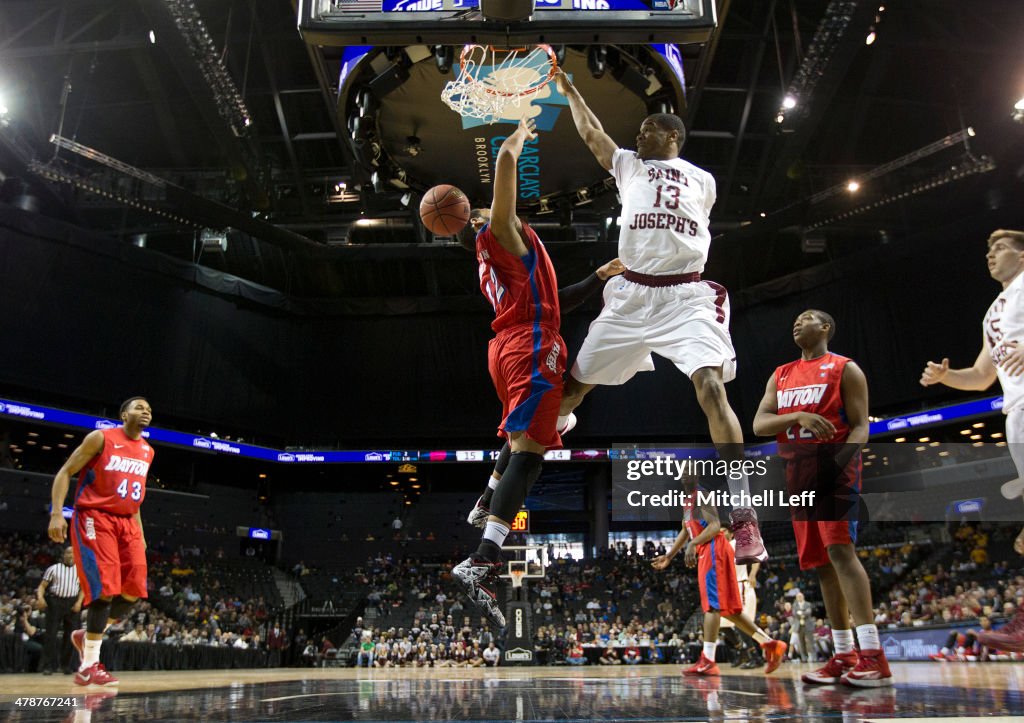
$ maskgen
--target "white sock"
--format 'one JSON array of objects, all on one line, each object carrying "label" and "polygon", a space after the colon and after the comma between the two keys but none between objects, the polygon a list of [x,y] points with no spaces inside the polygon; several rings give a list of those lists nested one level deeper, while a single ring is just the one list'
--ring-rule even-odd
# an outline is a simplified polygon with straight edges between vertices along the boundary
[{"label": "white sock", "polygon": [[876,624],[857,625],[856,630],[857,638],[860,644],[861,651],[868,650],[880,650],[880,644],[879,636]]},{"label": "white sock", "polygon": [[705,657],[709,660],[713,662],[715,661],[717,643],[713,642],[705,642],[703,645],[703,653]]},{"label": "white sock", "polygon": [[496,544],[499,548],[503,546],[504,541],[509,533],[509,527],[498,522],[488,521],[483,534],[483,538]]},{"label": "white sock", "polygon": [[556,430],[560,430],[564,428],[569,418],[569,414],[563,415],[558,416],[556,423]]},{"label": "white sock", "polygon": [[[730,494],[734,496],[739,495],[745,495],[745,499],[749,499],[750,495],[748,476],[744,472],[739,479],[734,479],[731,475],[727,477]],[[734,505],[734,508],[748,508],[750,504]]]},{"label": "white sock", "polygon": [[762,629],[758,627],[755,627],[755,631],[752,635],[753,640],[759,644],[763,644],[773,639]]},{"label": "white sock", "polygon": [[501,479],[495,478],[492,473],[488,480],[488,486],[492,491],[496,489]]},{"label": "white sock", "polygon": [[84,646],[80,670],[86,670],[94,664],[99,662],[100,651],[103,640],[93,640],[86,638],[84,642]]},{"label": "white sock", "polygon": [[836,629],[832,629],[832,637],[836,655],[854,652],[854,638],[853,631],[849,629],[842,630]]}]

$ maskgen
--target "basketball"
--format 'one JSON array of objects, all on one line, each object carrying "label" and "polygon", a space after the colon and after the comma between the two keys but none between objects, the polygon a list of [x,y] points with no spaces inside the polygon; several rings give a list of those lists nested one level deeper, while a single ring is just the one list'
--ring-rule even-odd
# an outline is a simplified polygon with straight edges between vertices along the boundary
[{"label": "basketball", "polygon": [[451,185],[442,184],[431,188],[426,192],[420,204],[419,211],[422,222],[434,235],[447,236],[453,235],[463,228],[468,222],[471,210],[469,200],[461,190]]}]

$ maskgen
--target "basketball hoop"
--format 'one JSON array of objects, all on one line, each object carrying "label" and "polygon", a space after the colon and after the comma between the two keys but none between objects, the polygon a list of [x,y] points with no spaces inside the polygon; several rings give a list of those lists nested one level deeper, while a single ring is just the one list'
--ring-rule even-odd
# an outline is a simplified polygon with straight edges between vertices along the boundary
[{"label": "basketball hoop", "polygon": [[517,568],[515,569],[509,569],[509,575],[513,589],[518,589],[522,588],[524,578],[526,574],[526,569]]},{"label": "basketball hoop", "polygon": [[[506,116],[506,109],[519,107],[524,100],[548,84],[558,70],[557,58],[552,47],[543,44],[528,48],[499,49],[493,46],[465,45],[461,54],[459,72],[456,79],[446,84],[441,94],[442,100],[452,109],[465,118],[474,118],[489,123],[494,123]],[[519,120],[517,115],[507,120]]]}]

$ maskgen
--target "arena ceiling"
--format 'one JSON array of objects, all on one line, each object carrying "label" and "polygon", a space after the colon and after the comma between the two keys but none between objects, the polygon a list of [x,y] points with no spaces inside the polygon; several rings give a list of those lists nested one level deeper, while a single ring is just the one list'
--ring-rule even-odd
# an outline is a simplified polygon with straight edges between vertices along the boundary
[{"label": "arena ceiling", "polygon": [[[290,293],[311,298],[462,295],[475,293],[463,267],[447,263],[453,250],[432,242],[414,222],[417,194],[436,181],[472,182],[471,150],[458,146],[459,118],[434,98],[443,78],[429,48],[376,42],[371,76],[338,89],[345,48],[306,42],[296,27],[297,6],[286,0],[8,0],[0,4],[0,108],[7,108],[0,134],[0,199],[77,223],[161,251]],[[640,45],[613,45],[605,78],[593,79],[583,35],[562,56],[618,140],[626,146],[645,112],[668,104],[684,115],[690,132],[683,156],[715,174],[719,193],[712,220],[718,240],[711,267],[739,287],[749,287],[833,258],[1020,201],[1024,171],[1024,124],[1012,121],[1013,104],[1024,95],[1024,9],[1019,2],[933,0],[718,0],[719,25],[705,44],[682,46],[686,94]],[[552,159],[541,186],[550,204],[523,204],[551,241],[588,241],[564,254],[566,265],[584,267],[606,260],[617,230],[605,220],[616,212],[616,198],[562,113],[544,151]],[[380,79],[373,117],[386,157],[376,168],[356,151],[351,123],[360,90]],[[168,182],[163,188],[49,143],[56,133]],[[227,250],[200,252],[202,228],[222,233],[229,227]],[[389,273],[379,273],[370,261],[391,260]],[[409,152],[410,136],[421,141],[423,154]],[[795,108],[782,108],[785,94],[794,94]],[[858,192],[847,191],[849,180],[860,180]]]}]

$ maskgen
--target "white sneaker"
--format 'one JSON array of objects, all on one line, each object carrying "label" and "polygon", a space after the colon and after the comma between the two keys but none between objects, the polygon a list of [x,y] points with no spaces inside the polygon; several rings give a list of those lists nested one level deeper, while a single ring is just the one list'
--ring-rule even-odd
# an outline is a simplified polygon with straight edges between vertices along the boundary
[{"label": "white sneaker", "polygon": [[467,521],[469,524],[482,529],[486,527],[487,521],[490,515],[490,511],[483,503],[483,498],[481,495],[476,502],[473,508],[467,517]]},{"label": "white sneaker", "polygon": [[573,429],[574,429],[577,423],[577,418],[574,413],[570,412],[563,426],[557,430],[560,436],[567,434]]}]

